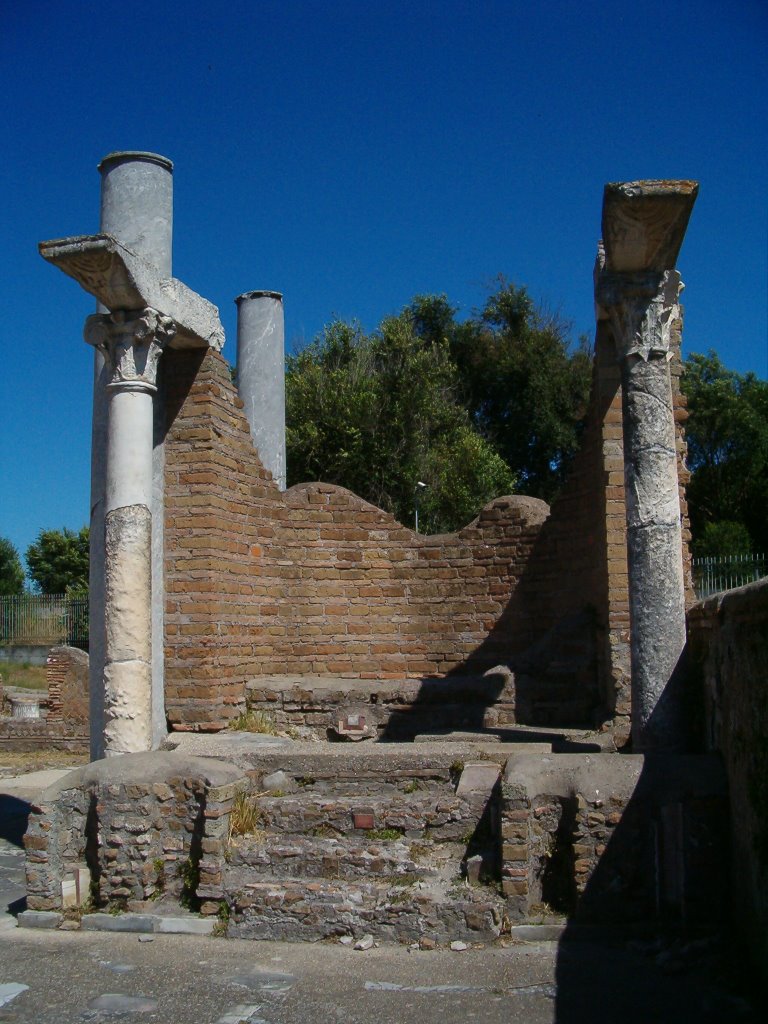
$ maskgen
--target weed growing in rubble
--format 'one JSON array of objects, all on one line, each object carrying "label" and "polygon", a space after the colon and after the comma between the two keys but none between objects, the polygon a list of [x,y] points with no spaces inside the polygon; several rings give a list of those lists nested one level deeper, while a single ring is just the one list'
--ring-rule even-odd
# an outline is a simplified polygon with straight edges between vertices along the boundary
[{"label": "weed growing in rubble", "polygon": [[246,710],[231,722],[230,729],[234,731],[243,731],[271,735],[277,735],[277,727],[273,718],[269,713],[262,711]]},{"label": "weed growing in rubble", "polygon": [[229,820],[229,842],[232,842],[233,838],[240,836],[249,836],[258,838],[265,834],[260,827],[263,822],[263,815],[253,796],[244,791],[239,791],[234,798]]}]

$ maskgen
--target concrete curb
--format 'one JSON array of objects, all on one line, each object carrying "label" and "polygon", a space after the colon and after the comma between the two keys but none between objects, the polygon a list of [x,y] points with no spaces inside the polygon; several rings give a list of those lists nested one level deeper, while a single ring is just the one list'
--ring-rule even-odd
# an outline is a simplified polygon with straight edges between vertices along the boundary
[{"label": "concrete curb", "polygon": [[[217,923],[217,919],[179,916],[166,916],[155,914],[122,913],[117,915],[101,913],[85,914],[80,921],[80,930],[87,931],[175,934],[212,935]],[[24,928],[51,929],[59,928],[64,923],[64,915],[54,911],[28,911],[18,914],[18,926]]]}]

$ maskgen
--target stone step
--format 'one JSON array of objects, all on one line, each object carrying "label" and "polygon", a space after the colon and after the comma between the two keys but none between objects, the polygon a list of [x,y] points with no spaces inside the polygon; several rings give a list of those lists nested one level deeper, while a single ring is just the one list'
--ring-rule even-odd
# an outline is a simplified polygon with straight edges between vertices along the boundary
[{"label": "stone step", "polygon": [[358,938],[367,933],[380,941],[409,942],[428,937],[441,944],[456,940],[492,942],[507,925],[504,899],[488,886],[469,887],[465,884],[441,880],[398,885],[380,881],[315,879],[282,879],[274,881],[256,881],[226,889],[226,898],[231,910],[226,934],[235,938],[293,941],[309,941],[346,935]]},{"label": "stone step", "polygon": [[278,796],[259,796],[255,798],[258,814],[257,827],[269,833],[328,837],[354,834],[371,838],[396,838],[382,833],[394,833],[411,838],[422,837],[426,831],[431,839],[457,841],[474,833],[486,812],[489,794],[486,789],[458,796],[447,785],[444,792],[429,791],[369,793],[364,796],[355,794],[315,793],[307,786],[300,792]]},{"label": "stone step", "polygon": [[504,753],[508,756],[515,754],[525,753],[536,754],[541,753],[545,754],[552,753],[552,743],[522,740],[518,741],[505,740],[500,731],[495,733],[483,731],[450,731],[419,734],[414,737],[414,743],[491,743],[504,744]]},{"label": "stone step", "polygon": [[[226,884],[238,888],[251,881],[263,880],[266,874],[273,878],[398,878],[406,881],[458,875],[466,847],[465,843],[442,843],[429,840],[372,840],[365,835],[342,838],[298,835],[239,836],[231,842],[224,874]],[[489,850],[487,856],[490,861],[495,851]]]}]

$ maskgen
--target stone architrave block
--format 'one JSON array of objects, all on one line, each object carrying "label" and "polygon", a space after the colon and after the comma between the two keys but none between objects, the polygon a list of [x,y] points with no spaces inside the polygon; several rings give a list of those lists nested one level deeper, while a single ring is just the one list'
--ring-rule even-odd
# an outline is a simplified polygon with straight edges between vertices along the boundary
[{"label": "stone architrave block", "polygon": [[109,234],[90,235],[40,242],[39,251],[42,256],[76,281],[110,310],[120,309],[135,310],[147,308],[155,309],[174,320],[177,328],[170,347],[187,348],[210,347],[219,352],[225,343],[218,308],[175,278],[163,278],[157,268]]},{"label": "stone architrave block", "polygon": [[491,793],[500,776],[500,769],[498,765],[485,762],[465,764],[456,791],[457,796],[480,793]]}]

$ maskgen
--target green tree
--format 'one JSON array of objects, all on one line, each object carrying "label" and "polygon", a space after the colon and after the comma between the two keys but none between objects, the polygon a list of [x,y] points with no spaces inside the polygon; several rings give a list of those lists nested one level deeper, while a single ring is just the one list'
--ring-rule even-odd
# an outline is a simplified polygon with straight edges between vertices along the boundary
[{"label": "green tree", "polygon": [[41,531],[36,540],[26,551],[26,560],[29,574],[36,587],[44,594],[58,594],[87,589],[89,570],[89,529],[85,525],[78,533],[68,529]]},{"label": "green tree", "polygon": [[461,397],[476,428],[492,445],[517,477],[519,491],[551,502],[564,482],[578,446],[591,383],[592,362],[589,344],[582,338],[575,350],[570,349],[568,325],[557,316],[538,308],[523,287],[517,287],[500,277],[497,290],[490,295],[482,311],[462,324],[455,321],[455,311],[444,296],[418,296],[409,308],[417,333],[429,344],[447,343],[461,383]]},{"label": "green tree", "polygon": [[[701,556],[743,552],[746,532],[753,550],[761,552],[768,550],[768,385],[751,373],[741,375],[725,368],[714,350],[705,355],[693,354],[686,360],[682,388],[687,397],[689,417],[686,423],[686,436],[688,447],[688,467],[692,474],[687,490],[691,526],[696,553]],[[721,550],[727,538],[738,547],[732,553]],[[737,536],[734,530],[736,525],[742,526]]]},{"label": "green tree", "polygon": [[16,548],[10,541],[4,538],[0,538],[0,595],[4,596],[22,594],[24,587],[24,571]]},{"label": "green tree", "polygon": [[453,530],[465,525],[487,501],[513,488],[514,476],[493,448],[473,427],[470,416],[459,400],[459,379],[445,339],[426,342],[417,332],[414,315],[409,310],[383,321],[378,331],[367,336],[358,326],[334,321],[319,339],[289,360],[286,381],[286,406],[289,483],[315,478],[345,486],[410,525],[413,521],[415,483],[420,480],[429,485],[420,502],[420,520],[425,532]]}]

